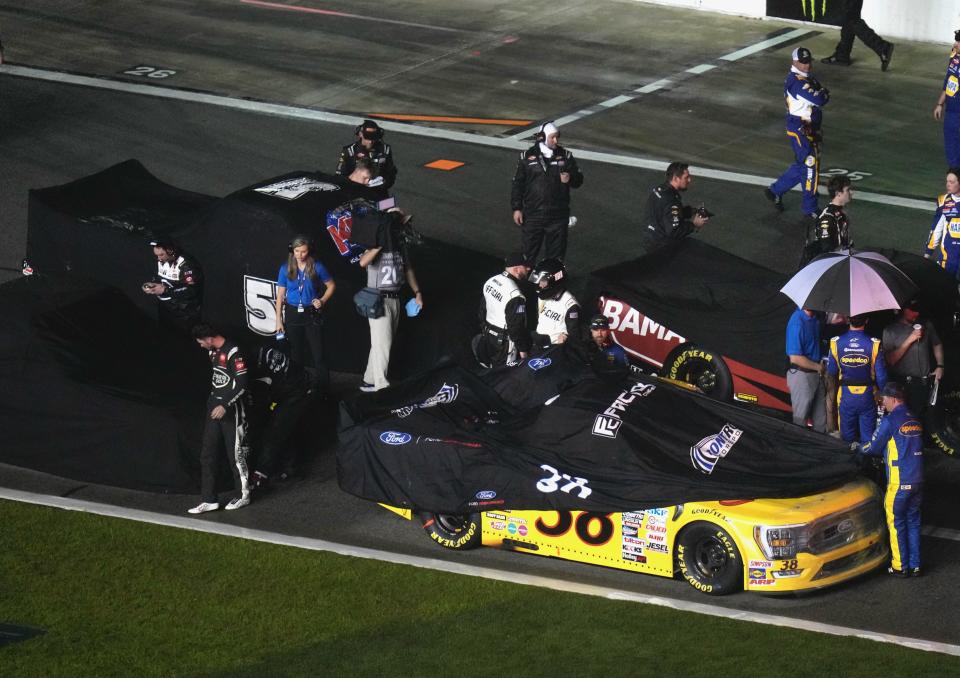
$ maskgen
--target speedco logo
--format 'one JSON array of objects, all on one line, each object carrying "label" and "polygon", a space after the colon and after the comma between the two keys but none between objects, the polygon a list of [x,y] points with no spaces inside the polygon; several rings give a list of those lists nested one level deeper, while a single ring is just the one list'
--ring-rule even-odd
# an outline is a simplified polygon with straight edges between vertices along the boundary
[{"label": "speedco logo", "polygon": [[899,429],[899,433],[907,437],[919,437],[922,433],[922,426],[916,421],[912,420],[908,420],[901,425]]},{"label": "speedco logo", "polygon": [[380,440],[384,443],[395,446],[407,444],[412,440],[412,435],[407,433],[392,431],[386,431],[379,436]]},{"label": "speedco logo", "polygon": [[868,357],[864,355],[844,355],[840,361],[842,365],[854,367],[869,364],[870,361]]},{"label": "speedco logo", "polygon": [[706,437],[690,448],[691,459],[695,468],[706,474],[711,474],[719,460],[727,455],[741,436],[743,432],[728,423],[722,429],[720,433]]},{"label": "speedco logo", "polygon": [[655,386],[641,383],[636,383],[627,391],[622,391],[612,404],[596,417],[593,427],[592,433],[598,436],[610,438],[616,438],[622,422],[620,413],[625,412],[628,406],[638,397],[646,397],[655,390]]}]

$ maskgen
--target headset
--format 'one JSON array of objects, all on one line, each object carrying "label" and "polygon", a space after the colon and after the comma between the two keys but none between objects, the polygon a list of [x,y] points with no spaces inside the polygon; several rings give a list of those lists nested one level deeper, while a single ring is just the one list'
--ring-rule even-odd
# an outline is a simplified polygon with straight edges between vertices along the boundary
[{"label": "headset", "polygon": [[367,119],[355,128],[354,132],[356,136],[363,136],[362,133],[364,128],[371,128],[374,130],[369,138],[374,141],[380,141],[383,137],[383,131],[375,121]]},{"label": "headset", "polygon": [[545,142],[546,138],[546,135],[544,131],[546,125],[555,123],[554,119],[543,122],[535,136],[535,141],[540,142]]}]

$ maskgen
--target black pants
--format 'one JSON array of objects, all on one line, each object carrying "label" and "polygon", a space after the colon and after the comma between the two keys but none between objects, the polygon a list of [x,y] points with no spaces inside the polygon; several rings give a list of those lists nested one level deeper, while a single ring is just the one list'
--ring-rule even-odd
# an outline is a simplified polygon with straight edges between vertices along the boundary
[{"label": "black pants", "polygon": [[477,362],[485,367],[493,367],[506,364],[509,358],[509,351],[510,343],[505,334],[492,335],[487,329],[472,339],[472,348]]},{"label": "black pants", "polygon": [[908,380],[901,376],[898,380],[903,388],[904,392],[904,400],[910,412],[921,419],[928,408],[929,397],[933,382],[932,378],[923,379],[917,378],[912,378]]},{"label": "black pants", "polygon": [[868,47],[876,53],[880,55],[886,43],[878,34],[871,29],[861,17],[863,0],[847,0],[841,30],[841,38],[835,49],[835,55],[849,60],[855,37],[858,37]]},{"label": "black pants", "polygon": [[201,322],[201,315],[199,306],[187,308],[180,308],[170,303],[161,301],[159,304],[158,317],[160,326],[168,330],[172,330],[177,333],[190,337],[193,327]]},{"label": "black pants", "polygon": [[286,337],[290,344],[290,358],[293,363],[300,366],[310,366],[311,362],[306,361],[306,350],[308,345],[312,364],[318,373],[317,386],[321,393],[327,393],[329,381],[329,372],[324,359],[323,324],[323,315],[311,306],[299,313],[296,306],[286,305],[284,321],[284,326]]},{"label": "black pants", "polygon": [[[524,222],[521,230],[522,250],[528,261],[534,264],[544,259],[553,258],[564,259],[567,247],[569,216],[541,216],[524,214]],[[537,258],[542,244],[544,245],[544,252],[542,256]]]},{"label": "black pants", "polygon": [[246,405],[242,399],[227,409],[223,417],[218,420],[210,419],[209,411],[203,433],[200,459],[201,465],[201,496],[203,502],[216,503],[218,500],[216,483],[219,473],[220,463],[224,456],[224,449],[230,462],[236,491],[245,494],[249,491],[249,473],[248,464],[249,448],[247,435],[248,427]]},{"label": "black pants", "polygon": [[284,470],[291,468],[295,463],[296,451],[291,439],[301,419],[308,409],[313,399],[311,394],[298,393],[282,400],[271,411],[263,432],[262,443],[256,466],[257,470],[270,477],[279,469]]}]

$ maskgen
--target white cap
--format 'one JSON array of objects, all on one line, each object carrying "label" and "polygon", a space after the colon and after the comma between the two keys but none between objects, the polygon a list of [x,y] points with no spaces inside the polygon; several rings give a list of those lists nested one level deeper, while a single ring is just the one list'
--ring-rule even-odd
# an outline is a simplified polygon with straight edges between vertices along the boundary
[{"label": "white cap", "polygon": [[558,127],[552,122],[548,122],[541,126],[541,131],[545,136],[549,136],[553,134],[557,134],[559,131]]}]

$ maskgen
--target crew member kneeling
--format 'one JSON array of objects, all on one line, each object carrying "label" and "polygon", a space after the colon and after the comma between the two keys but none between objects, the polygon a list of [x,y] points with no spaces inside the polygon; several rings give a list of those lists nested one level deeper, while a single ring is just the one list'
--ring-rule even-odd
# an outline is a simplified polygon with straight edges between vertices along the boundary
[{"label": "crew member kneeling", "polygon": [[896,576],[921,576],[920,545],[922,489],[923,485],[923,433],[921,423],[905,406],[902,388],[895,382],[888,382],[882,390],[882,404],[887,413],[870,440],[859,448],[860,454],[883,457],[887,476],[887,486],[884,502],[891,547],[891,564],[887,572]]},{"label": "crew member kneeling", "polygon": [[536,332],[533,336],[533,343],[543,349],[551,345],[565,343],[569,339],[580,341],[580,306],[578,301],[566,288],[566,271],[562,262],[555,258],[542,260],[534,269],[529,278],[530,282],[537,286],[537,293],[540,300],[538,304],[539,310]]},{"label": "crew member kneeling", "polygon": [[514,365],[527,357],[531,344],[527,321],[525,296],[520,287],[520,280],[526,280],[530,272],[530,267],[522,253],[510,253],[505,259],[505,270],[485,281],[479,314],[481,321],[481,333],[473,338],[472,345],[474,354],[479,364],[486,368],[504,364]]}]

